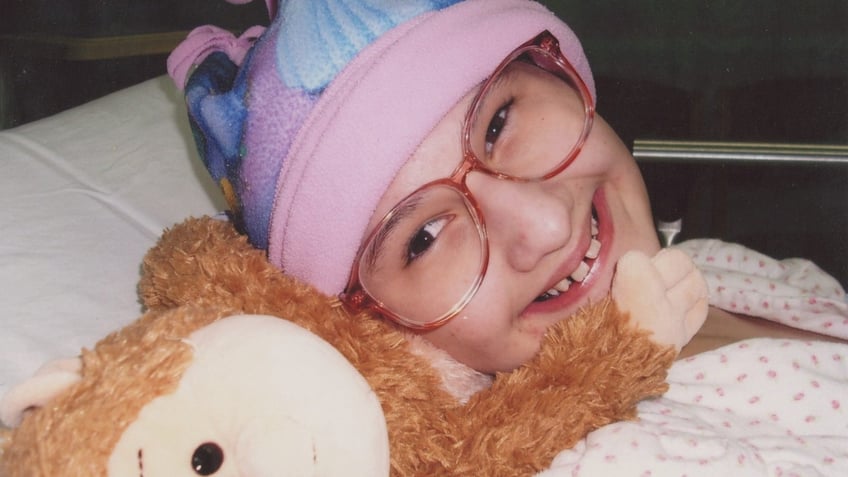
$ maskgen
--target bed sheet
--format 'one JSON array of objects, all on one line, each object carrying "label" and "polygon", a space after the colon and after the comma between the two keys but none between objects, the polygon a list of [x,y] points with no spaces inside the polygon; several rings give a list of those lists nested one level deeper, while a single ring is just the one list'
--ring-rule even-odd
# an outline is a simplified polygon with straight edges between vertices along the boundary
[{"label": "bed sheet", "polygon": [[[735,475],[771,477],[847,476],[848,468],[848,343],[753,338],[674,363],[668,375],[669,391],[661,397],[639,403],[637,420],[616,423],[593,432],[572,449],[561,452],[549,469],[538,477],[581,476],[698,476]],[[807,259],[793,258],[777,260],[740,245],[712,239],[699,239],[675,245],[692,257],[707,281],[711,305],[834,337],[848,340],[848,304],[844,290],[836,280]]]},{"label": "bed sheet", "polygon": [[698,477],[729,476],[797,477],[806,476],[847,476],[848,470],[848,345],[837,343],[755,339],[734,344],[675,363],[669,374],[670,390],[660,398],[644,401],[638,405],[638,420],[611,424],[590,434],[573,448],[559,454],[550,468],[537,477],[586,476]]},{"label": "bed sheet", "polygon": [[[182,101],[168,78],[161,77],[40,121],[0,133],[0,233],[0,396],[48,361],[75,355],[110,332],[132,321],[142,311],[136,294],[140,260],[165,228],[190,216],[216,214],[225,204],[195,155]],[[788,343],[760,339],[676,363],[671,372],[671,390],[666,396],[640,404],[640,420],[612,425],[592,433],[574,449],[562,452],[546,475],[715,475],[724,470],[737,475],[848,475],[846,407],[848,403],[848,356],[845,345]]]},{"label": "bed sheet", "polygon": [[169,79],[160,77],[45,119],[0,132],[0,236],[0,396],[12,385],[30,376],[42,364],[55,358],[71,356],[139,315],[141,309],[136,294],[141,258],[161,234],[163,229],[191,215],[213,214],[222,208],[210,180],[194,157],[183,104]]}]

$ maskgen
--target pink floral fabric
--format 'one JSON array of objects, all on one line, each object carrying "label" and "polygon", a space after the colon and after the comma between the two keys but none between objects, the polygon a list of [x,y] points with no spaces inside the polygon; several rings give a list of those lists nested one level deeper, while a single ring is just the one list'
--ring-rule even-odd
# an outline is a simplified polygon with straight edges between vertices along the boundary
[{"label": "pink floral fabric", "polygon": [[756,339],[737,343],[674,364],[669,377],[670,389],[663,397],[640,403],[638,421],[621,422],[596,430],[572,449],[561,452],[548,470],[539,477],[580,476],[708,477],[721,476],[767,476],[771,477],[848,476],[848,344],[765,339]]},{"label": "pink floral fabric", "polygon": [[[761,338],[739,342],[677,362],[669,372],[669,390],[663,397],[639,403],[637,420],[610,425],[593,432],[573,448],[560,453],[549,469],[538,477],[582,476],[699,477],[730,476],[804,477],[809,476],[848,476],[848,344],[819,341],[782,340]],[[729,311],[760,317],[799,328],[848,340],[848,306],[844,290],[836,280],[807,259],[776,260],[739,245],[715,240],[695,240],[676,245],[691,256],[707,280],[711,304]]]},{"label": "pink floral fabric", "polygon": [[708,284],[711,304],[731,312],[764,318],[793,327],[841,338],[848,339],[848,307],[845,290],[835,279],[809,260],[797,258],[777,260],[740,245],[713,239],[689,240],[676,246],[690,255],[703,274]]}]

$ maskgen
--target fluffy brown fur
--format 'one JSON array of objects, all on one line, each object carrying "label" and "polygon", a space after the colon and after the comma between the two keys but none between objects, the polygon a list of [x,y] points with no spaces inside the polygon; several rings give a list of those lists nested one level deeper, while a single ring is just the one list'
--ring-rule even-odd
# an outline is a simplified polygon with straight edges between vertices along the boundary
[{"label": "fluffy brown fur", "polygon": [[122,433],[135,419],[141,409],[155,397],[173,392],[192,358],[191,348],[180,340],[195,330],[233,312],[223,307],[201,309],[187,306],[172,310],[148,313],[132,324],[107,336],[91,350],[82,350],[82,379],[50,402],[50,406],[31,411],[11,434],[0,459],[0,477],[86,477],[106,475],[109,456]]},{"label": "fluffy brown fur", "polygon": [[422,358],[409,352],[403,334],[383,321],[364,313],[350,317],[338,303],[277,271],[228,224],[208,219],[189,220],[168,232],[146,258],[140,292],[145,304],[152,308],[169,308],[187,303],[224,304],[247,312],[283,316],[310,330],[337,348],[363,375],[380,398],[387,421],[391,450],[393,476],[429,475],[526,476],[548,467],[557,452],[570,447],[592,430],[616,420],[634,418],[636,402],[666,391],[664,379],[676,352],[652,343],[645,332],[635,330],[610,300],[600,303],[561,323],[549,332],[541,352],[534,360],[515,372],[498,375],[492,388],[477,394],[464,406],[442,389],[437,372]]},{"label": "fluffy brown fur", "polygon": [[[103,475],[110,450],[137,412],[150,400],[173,389],[188,358],[175,338],[233,311],[281,316],[315,333],[339,350],[367,380],[381,401],[389,431],[392,475],[522,476],[547,468],[558,451],[568,448],[592,430],[611,422],[634,417],[637,401],[666,391],[665,375],[676,353],[671,347],[660,347],[648,339],[646,332],[636,330],[610,301],[594,305],[551,329],[537,358],[518,370],[497,376],[492,387],[473,396],[464,406],[442,388],[440,376],[423,357],[410,352],[404,334],[382,320],[363,312],[352,316],[336,301],[277,271],[227,223],[206,219],[191,219],[167,231],[145,259],[139,292],[150,311],[138,322],[104,339],[93,351],[84,353],[84,373],[91,375],[46,407],[31,411],[12,435],[0,465],[0,476]],[[107,370],[116,363],[138,363],[138,373],[121,376]]]}]

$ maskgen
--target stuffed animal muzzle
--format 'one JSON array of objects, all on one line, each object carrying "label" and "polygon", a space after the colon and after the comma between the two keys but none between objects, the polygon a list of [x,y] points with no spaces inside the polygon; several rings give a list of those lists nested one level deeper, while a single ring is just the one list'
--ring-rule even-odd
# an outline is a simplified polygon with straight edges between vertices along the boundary
[{"label": "stuffed animal muzzle", "polygon": [[[389,451],[385,421],[378,399],[362,376],[329,344],[303,328],[283,319],[260,315],[237,315],[216,320],[184,337],[145,334],[141,341],[169,340],[186,351],[187,361],[170,359],[147,371],[167,374],[175,367],[179,378],[173,390],[142,404],[147,380],[138,378],[135,386],[108,397],[112,376],[122,380],[136,364],[130,359],[99,363],[87,368],[85,356],[74,379],[71,365],[55,366],[14,389],[3,401],[4,420],[17,423],[24,414],[29,414],[12,438],[27,439],[34,432],[42,434],[25,446],[8,446],[0,467],[0,475],[7,477],[44,475],[137,477],[154,476],[206,476],[348,475],[365,477],[389,475]],[[64,409],[73,409],[72,421],[78,429],[41,428],[50,419],[56,427],[62,427]],[[156,318],[163,320],[183,320],[188,312],[183,307]],[[130,408],[140,405],[136,418],[122,423],[120,408]],[[90,399],[93,393],[116,402],[119,409],[111,409],[100,399]],[[66,443],[51,442],[48,434],[65,437]],[[40,408],[35,404],[48,401],[51,406]]]}]

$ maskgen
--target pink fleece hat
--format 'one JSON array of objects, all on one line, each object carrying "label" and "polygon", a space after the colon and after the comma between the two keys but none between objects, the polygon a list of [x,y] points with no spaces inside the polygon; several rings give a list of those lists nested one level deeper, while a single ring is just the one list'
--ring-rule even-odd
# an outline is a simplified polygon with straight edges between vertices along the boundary
[{"label": "pink fleece hat", "polygon": [[[378,202],[402,166],[433,128],[460,99],[487,77],[508,53],[546,29],[558,39],[562,51],[595,96],[593,79],[580,43],[570,28],[540,4],[527,0],[465,0],[452,5],[416,14],[385,31],[362,47],[329,82],[325,89],[296,91],[289,87],[276,92],[284,99],[301,107],[285,111],[273,95],[264,95],[262,105],[255,102],[233,116],[238,131],[228,141],[239,145],[239,159],[251,169],[260,170],[263,181],[274,178],[273,198],[266,194],[242,213],[248,221],[258,217],[257,210],[267,209],[267,239],[250,240],[261,248],[267,248],[269,260],[277,267],[331,295],[343,292],[359,247]],[[244,68],[223,79],[240,83],[240,75],[253,75],[255,84],[283,74],[252,71],[249,64],[262,58],[264,40],[274,28],[292,28],[287,24],[274,23],[247,55]],[[278,134],[290,137],[282,147],[261,147],[262,142]],[[257,109],[274,111],[273,121],[257,124]],[[244,201],[242,191],[252,192],[247,183],[236,186],[234,202]],[[401,8],[404,2],[375,1],[389,8]],[[218,175],[224,178],[233,167],[224,161]],[[232,176],[240,180],[250,172],[243,170]],[[203,137],[197,142],[202,151],[208,144]],[[255,96],[238,90],[236,94],[249,98]]]},{"label": "pink fleece hat", "polygon": [[271,218],[269,258],[274,265],[332,295],[343,291],[359,246],[366,233],[366,228],[380,198],[399,170],[423,139],[458,100],[479,83],[516,47],[547,29],[559,39],[562,51],[594,93],[592,77],[580,44],[570,29],[541,5],[524,0],[468,0],[435,13],[423,14],[391,30],[361,52],[336,78],[322,95],[291,147],[278,180],[276,196]]}]

